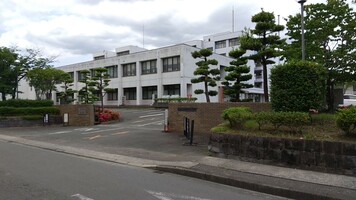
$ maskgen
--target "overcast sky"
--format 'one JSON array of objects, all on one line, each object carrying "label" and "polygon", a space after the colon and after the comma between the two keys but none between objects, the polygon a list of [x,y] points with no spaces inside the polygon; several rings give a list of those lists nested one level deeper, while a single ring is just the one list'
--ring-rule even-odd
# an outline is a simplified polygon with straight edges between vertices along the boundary
[{"label": "overcast sky", "polygon": [[[252,28],[251,17],[262,9],[281,16],[281,24],[285,23],[283,18],[300,12],[300,4],[295,0],[0,0],[0,46],[11,46],[15,45],[21,48],[40,48],[46,56],[58,56],[55,66],[59,66],[91,60],[91,54],[105,50],[113,50],[117,47],[132,45],[143,46],[143,26],[144,28],[144,47],[150,49],[196,39],[202,39],[203,36],[221,32],[232,31],[232,9],[235,8],[235,31],[248,27]],[[306,4],[323,2],[327,0],[308,0]]]}]

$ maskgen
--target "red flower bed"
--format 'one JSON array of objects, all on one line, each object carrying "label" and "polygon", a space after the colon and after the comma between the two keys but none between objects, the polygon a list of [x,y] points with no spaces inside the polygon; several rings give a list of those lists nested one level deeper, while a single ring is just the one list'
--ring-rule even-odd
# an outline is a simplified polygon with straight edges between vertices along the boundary
[{"label": "red flower bed", "polygon": [[96,110],[95,114],[95,118],[99,120],[101,122],[103,122],[115,120],[119,120],[120,118],[120,114],[119,112],[115,112],[109,109],[104,109],[103,113],[101,108],[100,108]]}]

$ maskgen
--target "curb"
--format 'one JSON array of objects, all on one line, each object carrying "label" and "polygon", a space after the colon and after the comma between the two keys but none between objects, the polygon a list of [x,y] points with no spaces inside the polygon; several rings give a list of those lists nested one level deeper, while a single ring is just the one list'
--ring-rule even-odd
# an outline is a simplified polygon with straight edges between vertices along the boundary
[{"label": "curb", "polygon": [[[348,199],[352,199],[356,196],[356,191],[341,188],[337,188],[328,186],[317,186],[324,188],[321,190],[313,192],[315,193],[303,191],[303,188],[297,188],[297,191],[290,188],[279,185],[273,185],[273,182],[266,183],[262,181],[260,182],[254,182],[241,178],[239,179],[230,177],[227,175],[218,175],[217,173],[204,171],[200,171],[197,169],[190,169],[178,167],[164,166],[155,166],[149,168],[164,172],[166,172],[196,178],[217,183],[231,186],[249,190],[273,195],[283,197],[295,199],[306,200],[316,200],[314,199],[323,200]],[[295,181],[307,185],[304,187],[309,187],[310,184],[299,181]],[[254,174],[252,174],[244,173],[250,176]],[[259,176],[264,176],[262,175],[256,175]]]}]

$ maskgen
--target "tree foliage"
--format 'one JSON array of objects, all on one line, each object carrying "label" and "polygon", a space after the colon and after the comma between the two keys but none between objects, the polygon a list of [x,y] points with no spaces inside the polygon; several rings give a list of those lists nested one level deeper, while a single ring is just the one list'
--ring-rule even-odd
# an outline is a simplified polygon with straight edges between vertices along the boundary
[{"label": "tree foliage", "polygon": [[59,93],[59,97],[61,101],[61,104],[67,104],[71,103],[76,100],[73,97],[75,92],[76,94],[77,92],[77,91],[72,89],[71,87],[73,86],[73,81],[74,81],[72,77],[67,73],[65,73],[64,75],[63,73],[62,81],[63,85],[60,87],[63,88],[63,91]]},{"label": "tree foliage", "polygon": [[85,104],[94,103],[94,101],[98,100],[98,97],[89,90],[89,86],[91,79],[90,73],[91,74],[89,70],[83,70],[79,72],[81,77],[79,81],[85,85],[79,91],[79,100],[80,102]]},{"label": "tree foliage", "polygon": [[[356,80],[356,25],[356,15],[355,13],[345,0],[329,0],[325,3],[312,4],[305,6],[306,15],[304,19],[305,27],[305,45],[306,59],[314,61],[324,66],[328,70],[327,83],[327,91],[326,96],[328,107],[332,111],[334,108],[333,91],[336,84],[343,84],[346,82],[351,82]],[[284,56],[288,61],[293,60],[300,59],[301,55],[301,35],[300,14],[289,16],[287,22],[287,34],[292,42],[284,48]]]},{"label": "tree foliage", "polygon": [[255,28],[248,32],[240,38],[241,44],[241,48],[245,50],[250,50],[256,53],[248,57],[258,63],[261,63],[263,67],[263,82],[265,101],[268,102],[269,100],[268,89],[268,85],[267,66],[276,62],[273,59],[281,55],[280,51],[277,49],[286,41],[278,36],[277,32],[284,30],[284,26],[276,24],[275,18],[274,14],[270,12],[266,12],[262,10],[261,12],[254,15],[251,20],[252,22],[256,23]]},{"label": "tree foliage", "polygon": [[251,84],[246,83],[246,81],[250,80],[252,77],[252,75],[248,73],[250,72],[250,67],[246,65],[247,63],[247,57],[243,57],[243,55],[247,52],[244,50],[240,49],[236,49],[229,52],[229,56],[235,59],[229,63],[232,66],[226,67],[225,66],[225,71],[230,72],[223,78],[226,80],[221,83],[225,86],[224,89],[224,94],[229,95],[233,101],[237,101],[237,102],[241,101],[240,98],[240,93],[244,93],[243,89],[250,88],[254,86]]},{"label": "tree foliage", "polygon": [[6,100],[6,95],[8,94],[12,94],[13,89],[16,88],[16,75],[15,71],[19,67],[15,65],[18,57],[18,55],[15,50],[15,49],[4,47],[0,47],[0,92],[2,95],[2,101]]},{"label": "tree foliage", "polygon": [[322,66],[312,62],[300,61],[299,62],[291,61],[292,62],[277,66],[271,70],[271,103],[274,111],[278,111],[307,112],[311,109],[319,109],[323,107],[324,103],[325,89],[326,71]]},{"label": "tree foliage", "polygon": [[103,99],[105,95],[109,92],[113,90],[112,88],[108,88],[110,80],[109,77],[109,75],[106,68],[95,68],[94,71],[94,76],[92,76],[89,82],[88,87],[89,85],[89,89],[92,93],[96,93],[99,97],[99,101],[101,102],[101,107],[103,111],[104,109],[104,103]]},{"label": "tree foliage", "polygon": [[56,84],[61,83],[63,80],[64,74],[67,74],[64,71],[50,67],[47,67],[43,68],[34,68],[27,72],[27,76],[26,76],[30,86],[35,88],[36,99],[40,100],[43,99],[51,99],[52,97],[52,92],[57,90],[56,88]]},{"label": "tree foliage", "polygon": [[220,70],[215,68],[211,69],[210,64],[214,66],[218,64],[218,61],[214,59],[209,59],[207,58],[213,54],[213,52],[209,49],[200,49],[202,50],[192,52],[192,57],[196,59],[198,58],[202,60],[196,62],[197,67],[195,71],[194,70],[194,75],[199,77],[191,79],[191,82],[195,84],[196,83],[204,83],[204,90],[200,89],[194,90],[195,94],[205,94],[207,102],[210,102],[210,96],[215,96],[218,94],[217,91],[213,90],[209,90],[209,86],[212,87],[218,86],[217,85],[216,81],[220,79],[219,74],[220,76]]}]

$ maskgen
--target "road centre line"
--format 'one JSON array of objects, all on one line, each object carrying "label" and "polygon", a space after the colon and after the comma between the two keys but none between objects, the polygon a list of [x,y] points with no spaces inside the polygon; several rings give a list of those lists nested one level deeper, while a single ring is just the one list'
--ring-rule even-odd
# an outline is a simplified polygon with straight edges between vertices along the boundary
[{"label": "road centre line", "polygon": [[148,115],[141,116],[138,118],[145,118],[150,117],[163,115],[163,113],[158,114]]}]

